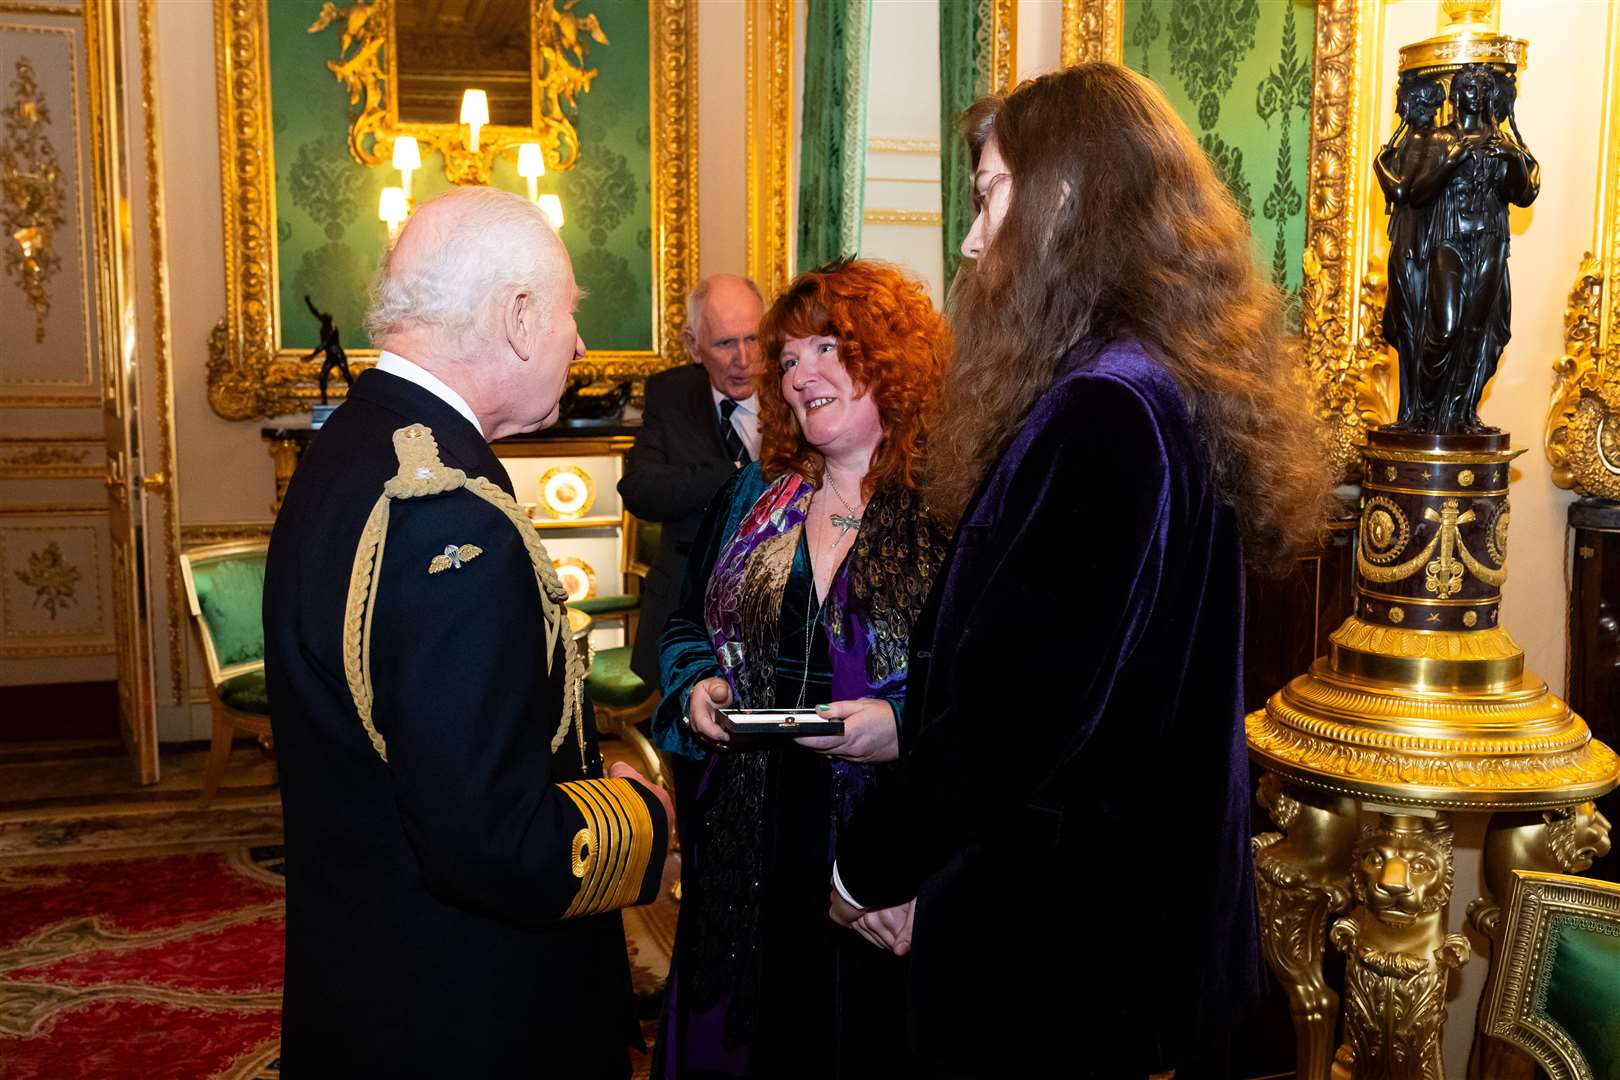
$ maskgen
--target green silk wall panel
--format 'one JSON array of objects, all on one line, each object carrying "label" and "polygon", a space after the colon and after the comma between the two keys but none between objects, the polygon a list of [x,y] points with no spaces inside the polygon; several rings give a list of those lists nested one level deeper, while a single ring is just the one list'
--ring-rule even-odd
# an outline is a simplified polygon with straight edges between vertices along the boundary
[{"label": "green silk wall panel", "polygon": [[[268,7],[280,339],[285,348],[312,350],[318,341],[318,324],[303,303],[305,293],[336,318],[346,349],[370,348],[362,323],[371,280],[386,242],[386,226],[376,218],[381,189],[399,184],[399,173],[384,165],[368,168],[355,162],[347,150],[348,94],[324,65],[338,55],[335,32],[307,33],[321,10],[321,0],[274,0]],[[580,95],[577,123],[582,148],[576,168],[566,173],[551,172],[540,179],[540,191],[559,194],[565,213],[561,236],[570,253],[578,283],[588,294],[577,316],[580,332],[589,349],[646,351],[653,347],[653,286],[649,21],[647,4],[619,0],[586,0],[580,11],[596,13],[610,45],[593,45],[588,60],[599,71],[588,93]],[[413,195],[418,204],[449,187],[436,154],[413,177]],[[523,194],[527,186],[510,161],[498,160],[491,185]]]},{"label": "green silk wall panel", "polygon": [[1124,0],[1124,58],[1126,65],[1156,80],[1198,139],[1250,222],[1259,268],[1290,295],[1290,322],[1297,330],[1306,218],[1307,168],[1315,13],[1311,0]]}]

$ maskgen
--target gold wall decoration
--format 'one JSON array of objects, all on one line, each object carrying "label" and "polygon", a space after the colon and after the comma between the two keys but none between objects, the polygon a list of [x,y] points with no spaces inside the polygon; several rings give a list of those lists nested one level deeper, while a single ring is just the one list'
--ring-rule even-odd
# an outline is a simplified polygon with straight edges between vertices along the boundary
[{"label": "gold wall decoration", "polygon": [[447,178],[457,184],[487,184],[497,157],[515,155],[518,144],[537,141],[542,147],[548,169],[569,170],[577,162],[580,139],[568,114],[577,109],[577,95],[588,92],[597,70],[584,65],[591,43],[609,44],[594,15],[575,14],[576,0],[531,0],[530,17],[531,124],[525,127],[491,124],[482,127],[477,153],[466,148],[462,126],[453,122],[433,123],[403,122],[400,117],[397,73],[389,65],[399,63],[394,0],[371,0],[340,9],[329,0],[308,32],[315,34],[332,28],[339,38],[339,56],[325,65],[348,93],[351,106],[350,152],[360,164],[375,165],[390,161],[395,140],[402,134],[417,138],[423,158],[435,150],[442,155]]},{"label": "gold wall decoration", "polygon": [[[1354,473],[1368,429],[1395,419],[1394,362],[1381,333],[1384,282],[1369,245],[1373,228],[1364,180],[1370,167],[1369,136],[1385,120],[1371,115],[1377,89],[1372,61],[1383,0],[1321,0],[1316,4],[1309,147],[1307,156],[1306,241],[1303,262],[1303,359],[1317,411],[1326,425],[1330,456],[1340,474]],[[1096,60],[1124,62],[1124,0],[1063,0],[1061,54],[1064,65]]]},{"label": "gold wall decoration", "polygon": [[6,273],[23,292],[35,314],[34,342],[43,344],[51,303],[48,287],[51,278],[61,269],[61,256],[55,249],[56,232],[65,224],[63,209],[66,198],[61,171],[49,134],[50,112],[37,83],[32,63],[26,58],[17,59],[11,84],[11,100],[0,112],[4,119],[4,137],[0,144],[0,242],[4,244]]},{"label": "gold wall decoration", "polygon": [[[320,398],[315,379],[300,350],[283,347],[276,315],[280,288],[274,254],[275,174],[270,126],[273,90],[269,78],[267,0],[215,0],[227,312],[209,338],[208,395],[214,411],[229,420],[271,417],[306,410]],[[697,276],[696,117],[696,0],[647,0],[651,42],[650,151],[652,162],[652,218],[649,225],[654,274],[653,346],[650,350],[594,351],[572,370],[584,380],[640,378],[686,359],[679,336],[685,321],[685,299]]]},{"label": "gold wall decoration", "polygon": [[793,58],[794,0],[747,0],[746,18],[745,127],[748,226],[746,256],[749,275],[760,287],[768,299],[773,298],[786,286],[792,271],[793,211]]},{"label": "gold wall decoration", "polygon": [[990,86],[993,93],[1009,93],[1017,83],[1017,0],[991,0],[990,51]]},{"label": "gold wall decoration", "polygon": [[1593,247],[1582,257],[1568,297],[1564,322],[1564,353],[1552,364],[1557,378],[1550,400],[1544,446],[1555,485],[1589,497],[1620,499],[1620,371],[1612,360],[1620,322],[1614,287],[1620,262],[1620,3],[1610,0],[1608,7],[1607,77],[1601,126],[1600,173],[1596,202]]},{"label": "gold wall decoration", "polygon": [[61,549],[54,540],[42,549],[29,554],[27,570],[14,570],[16,578],[35,592],[35,605],[43,607],[53,621],[60,610],[74,603],[81,572],[77,567],[65,561]]}]

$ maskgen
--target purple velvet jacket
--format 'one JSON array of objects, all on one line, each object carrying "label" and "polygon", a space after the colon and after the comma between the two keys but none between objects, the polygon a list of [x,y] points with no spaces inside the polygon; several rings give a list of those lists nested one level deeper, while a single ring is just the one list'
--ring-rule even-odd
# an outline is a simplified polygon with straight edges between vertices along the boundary
[{"label": "purple velvet jacket", "polygon": [[879,908],[917,896],[910,997],[913,1044],[932,1067],[958,1075],[1014,1075],[1054,1059],[1087,1061],[1085,1076],[1138,1075],[1192,1061],[1218,1042],[1258,996],[1260,972],[1250,850],[1249,778],[1242,715],[1243,559],[1233,511],[1220,500],[1184,397],[1168,372],[1135,342],[1073,351],[968,506],[928,604],[914,629],[898,782],[848,826],[837,852],[841,881],[861,903]]}]

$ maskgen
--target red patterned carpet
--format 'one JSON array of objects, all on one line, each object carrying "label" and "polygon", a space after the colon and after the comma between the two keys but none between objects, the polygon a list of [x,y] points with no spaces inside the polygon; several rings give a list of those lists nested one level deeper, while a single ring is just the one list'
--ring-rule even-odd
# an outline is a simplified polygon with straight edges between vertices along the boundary
[{"label": "red patterned carpet", "polygon": [[[193,811],[0,825],[0,1080],[254,1080],[279,1076],[279,1012],[283,957],[284,898],[278,809],[259,807],[209,812]],[[656,990],[666,973],[676,910],[666,891],[678,871],[671,859],[661,903],[625,913],[630,955],[638,993]],[[643,1076],[648,1058],[636,1053],[632,1062]]]}]

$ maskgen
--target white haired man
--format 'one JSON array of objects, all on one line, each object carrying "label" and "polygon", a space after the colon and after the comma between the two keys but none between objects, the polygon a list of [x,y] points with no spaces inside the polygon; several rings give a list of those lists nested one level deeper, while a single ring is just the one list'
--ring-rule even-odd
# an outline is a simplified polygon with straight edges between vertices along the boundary
[{"label": "white haired man", "polygon": [[567,632],[562,590],[487,441],[554,423],[570,364],[585,353],[572,316],[578,294],[565,248],[538,210],[519,196],[470,187],[422,205],[381,269],[367,326],[381,353],[311,445],[290,486],[271,541],[265,586],[266,675],[284,805],[288,894],[282,1061],[288,1076],[625,1076],[636,1025],[619,907],[651,901],[658,889],[671,812],[665,795],[624,766],[603,777],[594,727],[582,712],[581,667]]}]

